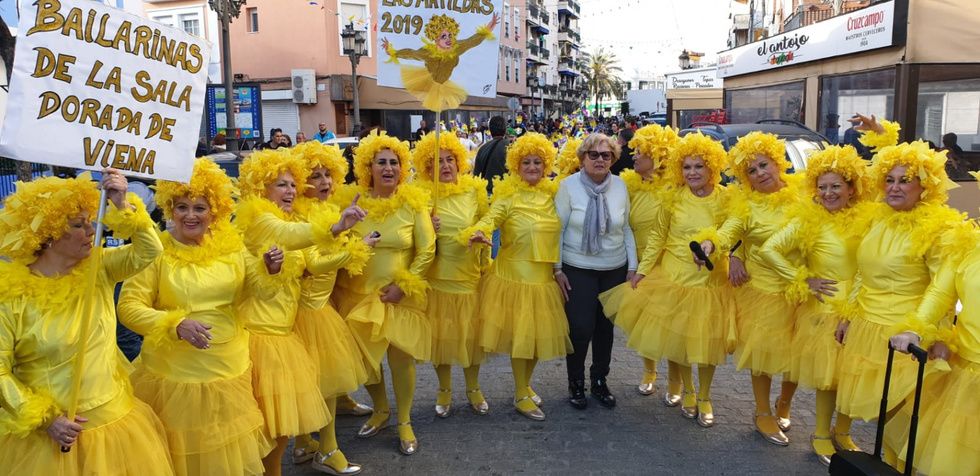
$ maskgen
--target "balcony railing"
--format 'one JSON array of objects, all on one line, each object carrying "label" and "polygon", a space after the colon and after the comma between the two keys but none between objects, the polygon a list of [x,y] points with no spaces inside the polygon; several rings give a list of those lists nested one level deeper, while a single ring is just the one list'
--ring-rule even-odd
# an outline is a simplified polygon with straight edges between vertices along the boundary
[{"label": "balcony railing", "polygon": [[546,60],[550,59],[550,50],[546,48],[541,48],[541,54],[542,58]]}]

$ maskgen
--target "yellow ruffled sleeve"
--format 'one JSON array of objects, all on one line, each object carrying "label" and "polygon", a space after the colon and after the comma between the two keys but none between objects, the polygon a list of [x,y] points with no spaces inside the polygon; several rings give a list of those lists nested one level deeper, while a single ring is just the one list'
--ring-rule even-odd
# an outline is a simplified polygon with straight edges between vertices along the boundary
[{"label": "yellow ruffled sleeve", "polygon": [[15,365],[14,353],[17,326],[15,315],[9,309],[3,308],[0,311],[0,435],[9,434],[18,437],[25,437],[33,431],[46,428],[54,418],[63,413],[53,398],[45,392],[29,388],[20,381],[12,372]]},{"label": "yellow ruffled sleeve", "polygon": [[284,290],[284,281],[277,276],[269,273],[262,256],[255,256],[243,249],[242,248],[241,257],[245,265],[244,285],[239,294],[236,298],[236,302],[241,302],[246,296],[254,296],[264,300],[275,298],[277,294]]},{"label": "yellow ruffled sleeve", "polygon": [[428,213],[424,210],[416,210],[413,231],[413,237],[415,252],[413,259],[407,270],[400,270],[394,274],[394,282],[407,294],[414,297],[422,297],[428,289],[428,285],[424,278],[435,257],[436,234]]},{"label": "yellow ruffled sleeve", "polygon": [[787,256],[794,250],[800,249],[802,245],[801,241],[807,238],[801,235],[801,224],[798,219],[773,234],[760,249],[761,256],[787,283],[784,293],[791,302],[802,303],[808,300],[811,295],[807,279],[812,277],[806,266],[794,266]]},{"label": "yellow ruffled sleeve", "polygon": [[300,250],[313,245],[330,247],[339,236],[345,236],[347,232],[335,236],[330,228],[340,220],[340,212],[334,205],[312,207],[306,222],[296,222],[287,220],[281,210],[273,203],[265,199],[253,197],[240,203],[236,216],[235,224],[244,235],[246,245],[251,253],[258,255],[267,250],[268,246],[276,245],[287,251]]},{"label": "yellow ruffled sleeve", "polygon": [[884,130],[882,133],[871,131],[865,131],[859,139],[861,143],[876,152],[884,147],[897,145],[899,141],[899,133],[901,129],[900,125],[896,122],[881,119],[880,123]]},{"label": "yellow ruffled sleeve", "polygon": [[186,317],[188,313],[181,309],[162,310],[155,307],[161,272],[159,259],[141,272],[125,281],[122,288],[117,306],[118,317],[124,325],[144,337],[147,342],[155,346],[163,346],[175,344],[179,341],[176,328]]},{"label": "yellow ruffled sleeve", "polygon": [[150,218],[141,200],[134,194],[130,193],[126,198],[132,208],[118,209],[110,201],[104,221],[105,225],[113,231],[116,237],[131,240],[131,244],[103,250],[102,266],[112,283],[120,282],[139,272],[155,260],[164,250],[153,222]]}]

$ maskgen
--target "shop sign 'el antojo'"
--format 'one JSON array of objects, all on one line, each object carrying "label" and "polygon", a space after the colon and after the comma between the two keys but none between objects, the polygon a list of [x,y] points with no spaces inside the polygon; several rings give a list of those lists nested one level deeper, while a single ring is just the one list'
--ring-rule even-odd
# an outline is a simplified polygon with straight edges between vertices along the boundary
[{"label": "shop sign 'el antojo'", "polygon": [[114,167],[126,174],[149,178],[187,181],[190,177],[205,96],[205,87],[211,50],[206,41],[170,27],[88,0],[20,0],[20,21],[7,112],[0,137],[0,155],[28,161],[91,170]]},{"label": "shop sign 'el antojo'", "polygon": [[904,44],[906,32],[903,18],[901,27],[897,28],[895,1],[890,1],[865,8],[827,20],[720,53],[718,76],[723,78],[784,67],[829,58]]}]

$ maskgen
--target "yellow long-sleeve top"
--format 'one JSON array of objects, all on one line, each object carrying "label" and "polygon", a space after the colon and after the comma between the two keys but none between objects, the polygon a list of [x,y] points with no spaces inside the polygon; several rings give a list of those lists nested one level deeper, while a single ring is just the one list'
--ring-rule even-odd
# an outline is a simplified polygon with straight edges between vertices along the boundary
[{"label": "yellow long-sleeve top", "polygon": [[[952,233],[948,240],[957,250],[948,254],[934,280],[935,285],[930,287],[913,317],[902,326],[906,330],[911,330],[919,334],[923,340],[921,344],[927,347],[935,340],[946,342],[957,355],[974,363],[980,363],[980,233],[972,226],[960,227],[959,233]],[[957,315],[955,327],[951,328],[940,323],[949,311],[955,304],[958,298],[962,304],[962,311]]]},{"label": "yellow long-sleeve top", "polygon": [[699,270],[692,261],[689,243],[702,230],[719,226],[724,222],[727,215],[727,202],[729,190],[718,184],[707,197],[698,197],[686,187],[675,190],[673,199],[667,202],[658,215],[657,223],[653,226],[637,272],[646,275],[650,274],[658,262],[662,271],[668,279],[682,286],[697,287],[724,285],[727,279],[726,268],[720,261],[714,271]]},{"label": "yellow long-sleeve top", "polygon": [[[740,189],[732,191],[729,207],[729,216],[716,234],[702,234],[701,238],[711,238],[716,246],[716,252],[729,250],[739,239],[743,241],[737,256],[744,256],[745,266],[750,278],[749,285],[758,290],[768,294],[783,293],[786,284],[780,274],[763,259],[761,252],[762,246],[770,237],[787,224],[789,211],[802,200],[799,184],[800,180],[799,176],[785,176],[786,186],[776,192],[767,194],[750,190],[748,185],[743,185]],[[793,253],[787,257],[794,263],[801,260],[799,253]]]},{"label": "yellow long-sleeve top", "polygon": [[647,246],[650,234],[658,222],[658,215],[672,194],[672,189],[664,182],[644,180],[642,176],[630,169],[625,169],[619,175],[626,185],[630,200],[630,211],[629,218],[630,226],[633,231],[638,255],[642,255]]},{"label": "yellow long-sleeve top", "polygon": [[299,215],[286,213],[273,203],[265,199],[253,197],[240,202],[235,223],[243,233],[245,246],[254,256],[261,256],[270,246],[275,245],[285,250],[282,268],[275,278],[281,282],[282,290],[272,299],[264,299],[257,295],[250,295],[237,307],[247,331],[263,334],[286,335],[292,332],[301,293],[301,278],[306,271],[314,276],[336,270],[339,263],[331,258],[332,253],[322,254],[313,245],[326,249],[332,249],[350,238],[345,234],[333,238],[329,224],[336,223],[340,216],[339,210],[331,204],[320,207],[310,216],[310,222],[303,221]]},{"label": "yellow long-sleeve top", "polygon": [[[553,279],[553,264],[559,261],[561,225],[554,203],[554,197],[559,185],[551,180],[541,180],[536,186],[530,186],[522,178],[509,176],[495,183],[492,203],[488,212],[480,221],[457,236],[458,242],[468,245],[470,236],[477,230],[482,231],[488,238],[495,229],[500,229],[501,245],[493,268],[497,275],[512,280],[533,283],[543,283]],[[550,266],[539,266],[546,263]]]},{"label": "yellow long-sleeve top", "polygon": [[[810,202],[803,202],[790,214],[794,217],[788,225],[771,236],[761,248],[760,254],[770,267],[777,272],[784,282],[786,295],[791,301],[802,303],[812,299],[806,278],[820,278],[834,280],[838,290],[833,297],[825,297],[822,307],[841,316],[847,313],[845,309],[857,269],[858,247],[867,228],[873,204],[864,202],[836,212],[829,212],[823,206]],[[802,254],[802,265],[795,265],[788,257],[796,253]]]},{"label": "yellow long-sleeve top", "polygon": [[950,249],[940,243],[939,237],[964,221],[958,213],[944,205],[921,203],[910,211],[895,211],[885,204],[875,204],[870,227],[860,243],[857,258],[857,281],[852,296],[860,317],[877,324],[892,326],[901,322],[914,312],[929,288],[934,287],[934,278]]},{"label": "yellow long-sleeve top", "polygon": [[[439,197],[433,214],[440,219],[440,228],[436,233],[436,256],[427,274],[428,282],[434,288],[445,292],[468,293],[476,290],[481,276],[481,265],[488,256],[485,247],[470,247],[462,245],[456,238],[461,231],[475,224],[487,213],[489,206],[484,179],[468,175],[458,176],[457,182],[453,184],[438,183]],[[433,185],[432,181],[419,181],[418,185],[432,192]]]},{"label": "yellow long-sleeve top", "polygon": [[[66,413],[69,407],[74,367],[80,341],[85,343],[81,385],[78,397],[78,413],[90,419],[85,428],[95,428],[120,418],[132,409],[133,401],[126,371],[127,362],[116,346],[116,328],[113,294],[115,284],[135,274],[152,262],[163,251],[152,222],[139,200],[131,193],[128,200],[137,210],[117,210],[111,203],[104,221],[117,238],[132,238],[132,244],[104,250],[94,296],[86,296],[88,271],[94,259],[87,258],[74,267],[71,273],[57,277],[46,277],[35,274],[25,265],[0,261],[0,273],[4,277],[0,286],[0,433],[24,436],[35,430],[43,431],[55,417]],[[80,336],[82,325],[80,313],[86,298],[94,299],[88,336]]]},{"label": "yellow long-sleeve top", "polygon": [[[255,294],[264,299],[274,298],[279,288],[266,272],[263,261],[249,254],[237,232],[227,223],[212,225],[212,233],[199,245],[184,245],[168,233],[162,234],[164,253],[144,270],[124,283],[117,308],[120,320],[129,328],[146,337],[141,354],[142,362],[151,373],[185,383],[201,383],[237,377],[249,368],[248,338],[241,319],[234,309],[248,296]],[[197,349],[188,343],[179,341],[175,327],[186,318],[211,326],[211,347],[206,351]]]},{"label": "yellow long-sleeve top", "polygon": [[435,256],[435,234],[429,214],[429,196],[423,189],[411,184],[400,184],[394,194],[387,198],[371,197],[370,190],[357,186],[343,187],[330,199],[335,203],[350,203],[356,194],[360,194],[358,205],[367,212],[367,217],[352,229],[352,234],[357,237],[366,236],[377,230],[380,234],[380,241],[373,247],[373,254],[366,264],[362,273],[358,276],[348,272],[341,272],[338,278],[337,285],[345,290],[361,295],[373,294],[394,281],[408,296],[423,297],[427,286],[425,276]]},{"label": "yellow long-sleeve top", "polygon": [[467,38],[457,41],[449,50],[442,50],[432,43],[428,43],[419,49],[401,49],[397,50],[390,46],[387,52],[391,58],[389,61],[398,64],[398,59],[410,59],[424,62],[426,67],[436,82],[443,83],[449,79],[459,62],[459,57],[469,50],[479,45],[485,40],[493,39],[495,35],[485,26],[481,25],[474,34]]}]

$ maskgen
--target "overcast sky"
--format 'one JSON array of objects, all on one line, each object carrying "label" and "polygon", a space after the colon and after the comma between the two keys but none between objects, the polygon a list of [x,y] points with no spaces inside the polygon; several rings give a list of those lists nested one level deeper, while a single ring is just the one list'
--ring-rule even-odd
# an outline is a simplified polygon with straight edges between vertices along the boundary
[{"label": "overcast sky", "polygon": [[623,71],[623,79],[632,80],[635,70],[662,73],[678,71],[678,57],[684,49],[705,53],[707,60],[714,62],[718,51],[725,49],[730,21],[728,17],[730,0],[580,0],[582,8],[579,24],[582,36],[583,50],[590,51],[601,45],[615,52]]}]

